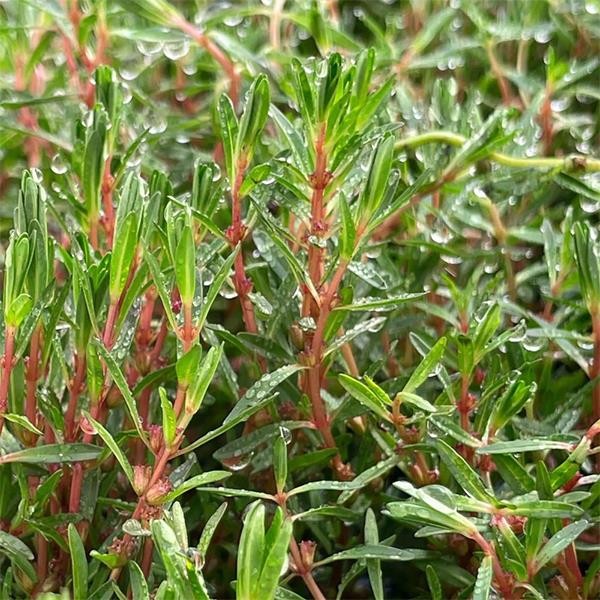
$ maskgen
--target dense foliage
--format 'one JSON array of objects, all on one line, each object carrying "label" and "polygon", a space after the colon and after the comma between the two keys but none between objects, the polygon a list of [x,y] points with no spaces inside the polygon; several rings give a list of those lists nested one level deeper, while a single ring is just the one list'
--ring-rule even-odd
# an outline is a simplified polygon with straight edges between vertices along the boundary
[{"label": "dense foliage", "polygon": [[0,391],[0,598],[150,599],[447,598],[597,598],[600,594],[600,454],[600,247],[596,214],[600,211],[599,94],[600,6],[596,0],[369,0],[206,2],[199,0],[14,0],[0,3],[0,180],[3,265]]}]

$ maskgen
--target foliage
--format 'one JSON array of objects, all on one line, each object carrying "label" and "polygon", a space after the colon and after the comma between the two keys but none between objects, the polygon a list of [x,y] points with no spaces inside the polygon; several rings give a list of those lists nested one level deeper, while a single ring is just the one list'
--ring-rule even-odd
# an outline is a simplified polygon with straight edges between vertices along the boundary
[{"label": "foliage", "polygon": [[0,4],[0,187],[4,250],[0,382],[0,598],[240,598],[506,598],[595,598],[600,594],[598,445],[600,425],[600,252],[597,218],[600,205],[598,109],[600,7],[593,1],[296,0],[232,3],[154,0],[19,0]]}]

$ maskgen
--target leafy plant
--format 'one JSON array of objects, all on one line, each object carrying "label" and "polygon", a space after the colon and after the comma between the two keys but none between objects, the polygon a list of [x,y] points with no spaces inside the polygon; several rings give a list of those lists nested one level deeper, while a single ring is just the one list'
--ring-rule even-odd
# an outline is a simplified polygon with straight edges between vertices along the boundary
[{"label": "leafy plant", "polygon": [[595,2],[297,1],[230,4],[158,0],[46,2],[23,0],[0,5],[0,182],[3,260],[0,383],[0,597],[45,599],[300,598],[549,598],[590,600],[599,596],[600,289],[598,95],[600,22]]}]

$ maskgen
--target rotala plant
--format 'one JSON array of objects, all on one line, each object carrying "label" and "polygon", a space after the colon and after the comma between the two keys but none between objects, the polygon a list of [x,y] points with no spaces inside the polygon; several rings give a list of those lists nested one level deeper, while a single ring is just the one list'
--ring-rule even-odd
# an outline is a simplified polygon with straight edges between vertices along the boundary
[{"label": "rotala plant", "polygon": [[162,0],[20,0],[0,5],[0,185],[3,257],[0,362],[0,599],[293,599],[303,598],[589,600],[600,597],[600,281],[598,117],[598,6],[593,2],[349,1],[278,0],[235,4]]}]

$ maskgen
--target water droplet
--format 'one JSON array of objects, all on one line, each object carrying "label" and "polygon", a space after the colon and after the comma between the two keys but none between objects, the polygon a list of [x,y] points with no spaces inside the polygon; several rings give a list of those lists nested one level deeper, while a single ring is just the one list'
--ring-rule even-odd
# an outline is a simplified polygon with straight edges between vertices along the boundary
[{"label": "water droplet", "polygon": [[171,60],[175,61],[180,59],[187,55],[189,51],[190,45],[188,39],[166,42],[163,48],[163,54]]},{"label": "water droplet", "polygon": [[136,47],[140,53],[146,56],[151,56],[160,52],[163,48],[162,42],[158,41],[138,40],[136,43]]},{"label": "water droplet", "polygon": [[594,201],[584,197],[580,197],[580,201],[579,202],[581,207],[583,211],[589,214],[597,212],[600,208],[600,203]]},{"label": "water droplet", "polygon": [[433,230],[430,235],[433,242],[440,244],[445,244],[449,242],[452,238],[452,234],[448,228],[444,227],[437,230]]},{"label": "water droplet", "polygon": [[280,426],[279,430],[280,434],[280,435],[283,439],[286,445],[289,445],[292,439],[292,435],[290,430],[286,427]]},{"label": "water droplet", "polygon": [[544,344],[544,340],[540,338],[526,337],[523,340],[523,347],[528,351],[533,352],[537,352],[542,348]]},{"label": "water droplet", "polygon": [[240,16],[236,15],[232,15],[225,18],[224,21],[225,24],[230,27],[236,27],[240,25],[244,19]]},{"label": "water droplet", "polygon": [[64,161],[61,155],[58,153],[53,156],[51,163],[51,169],[54,173],[59,175],[64,174],[67,170],[67,166]]},{"label": "water droplet", "polygon": [[234,472],[238,472],[248,467],[249,463],[254,455],[253,451],[249,454],[241,456],[236,456],[226,459],[222,459],[222,463],[225,467]]},{"label": "water droplet", "polygon": [[36,183],[41,184],[43,181],[43,177],[42,173],[40,169],[34,167],[30,169],[30,171],[32,178]]}]

